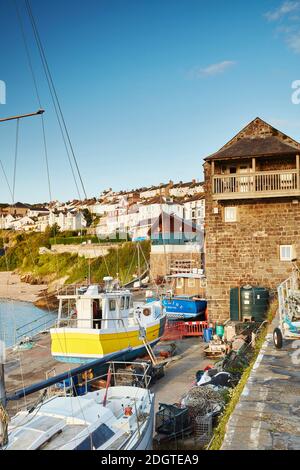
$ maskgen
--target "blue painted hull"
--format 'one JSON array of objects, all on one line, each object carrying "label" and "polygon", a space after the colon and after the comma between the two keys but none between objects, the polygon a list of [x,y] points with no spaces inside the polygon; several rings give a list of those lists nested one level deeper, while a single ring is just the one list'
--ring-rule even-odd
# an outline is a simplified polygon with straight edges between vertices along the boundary
[{"label": "blue painted hull", "polygon": [[[175,319],[195,319],[199,317],[204,315],[207,305],[207,301],[203,299],[196,300],[192,298],[176,297],[169,299],[166,298],[162,299],[162,303],[165,309],[168,318]],[[156,299],[151,298],[146,300],[148,302],[159,299]]]}]

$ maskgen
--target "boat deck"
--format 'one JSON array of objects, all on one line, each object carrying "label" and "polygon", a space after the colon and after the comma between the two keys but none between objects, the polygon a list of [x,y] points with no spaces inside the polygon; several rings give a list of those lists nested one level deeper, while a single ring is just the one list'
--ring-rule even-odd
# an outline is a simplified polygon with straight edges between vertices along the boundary
[{"label": "boat deck", "polygon": [[[196,372],[212,362],[204,356],[205,344],[200,338],[196,337],[176,341],[177,351],[177,357],[168,364],[165,370],[165,376],[155,383],[151,390],[155,393],[155,411],[157,411],[160,403],[177,403],[188,390],[195,379]],[[8,350],[7,359],[7,363],[5,367],[6,377],[6,386],[8,394],[27,386],[45,379],[48,372],[52,371],[50,376],[59,374],[69,370],[78,365],[57,362],[51,355],[50,342],[50,334],[40,334],[35,339],[34,345],[32,349],[24,350],[20,351]],[[8,412],[12,416],[17,412],[28,407],[34,403],[39,399],[41,392],[38,392],[21,400],[8,402]],[[172,443],[168,443],[171,449]],[[122,435],[122,440],[126,437]]]}]

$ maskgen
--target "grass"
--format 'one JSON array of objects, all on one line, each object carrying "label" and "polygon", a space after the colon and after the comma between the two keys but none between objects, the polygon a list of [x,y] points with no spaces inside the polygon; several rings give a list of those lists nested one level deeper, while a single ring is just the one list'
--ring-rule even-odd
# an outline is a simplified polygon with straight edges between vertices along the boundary
[{"label": "grass", "polygon": [[240,399],[240,397],[248,380],[253,367],[256,360],[263,344],[267,333],[267,326],[263,328],[263,329],[256,342],[252,359],[250,365],[245,369],[237,386],[233,390],[229,396],[229,400],[227,404],[226,408],[224,412],[220,418],[218,425],[215,430],[213,438],[207,450],[220,450],[225,437],[227,424],[236,406]]},{"label": "grass", "polygon": [[[12,271],[16,270],[21,274],[28,274],[38,281],[49,282],[66,277],[66,283],[73,283],[80,282],[88,278],[90,273],[92,283],[100,283],[106,275],[110,275],[114,277],[119,277],[121,283],[128,283],[138,272],[138,255],[135,243],[129,242],[121,243],[114,248],[111,248],[106,256],[93,259],[90,261],[75,254],[66,253],[52,254],[50,253],[40,254],[39,249],[42,247],[50,248],[52,235],[50,230],[42,234],[38,233],[20,233],[10,232],[9,234],[0,232],[0,237],[8,248],[7,248],[5,256],[0,257],[0,271]],[[145,241],[140,244],[145,257],[148,263],[150,256],[150,242]],[[145,259],[141,255],[141,271],[145,270],[146,265]],[[62,240],[69,240],[71,234],[67,232],[68,238],[65,238],[62,233]],[[80,241],[82,241],[82,237],[77,237]]]}]

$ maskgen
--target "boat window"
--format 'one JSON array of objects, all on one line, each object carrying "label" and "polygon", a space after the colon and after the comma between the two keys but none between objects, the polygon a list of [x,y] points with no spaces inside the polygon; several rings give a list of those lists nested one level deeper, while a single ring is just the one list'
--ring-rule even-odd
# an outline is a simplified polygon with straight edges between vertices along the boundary
[{"label": "boat window", "polygon": [[81,442],[74,450],[83,451],[92,450],[92,441],[90,436],[89,436]]},{"label": "boat window", "polygon": [[83,440],[75,449],[76,450],[92,450],[93,448],[97,449],[100,447],[113,436],[114,436],[114,432],[105,424],[103,422],[96,430],[92,432],[92,434]]},{"label": "boat window", "polygon": [[115,311],[116,309],[116,301],[113,299],[112,298],[109,302],[109,310],[111,311]]},{"label": "boat window", "polygon": [[126,309],[129,309],[130,305],[130,298],[128,297],[126,297]]},{"label": "boat window", "polygon": [[100,447],[108,440],[114,435],[114,433],[107,425],[103,423],[92,433],[92,438],[93,444],[96,449]]},{"label": "boat window", "polygon": [[125,297],[121,297],[121,303],[120,308],[123,310],[125,307]]}]

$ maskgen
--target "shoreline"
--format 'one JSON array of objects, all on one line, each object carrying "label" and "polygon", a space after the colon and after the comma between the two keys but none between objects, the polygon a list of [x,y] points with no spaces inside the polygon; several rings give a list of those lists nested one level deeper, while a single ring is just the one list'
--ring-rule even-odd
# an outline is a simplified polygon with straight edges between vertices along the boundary
[{"label": "shoreline", "polygon": [[3,300],[21,301],[30,303],[34,303],[43,296],[43,292],[47,290],[47,285],[32,285],[21,281],[20,276],[14,272],[8,271],[4,272],[0,272],[0,299]]}]

